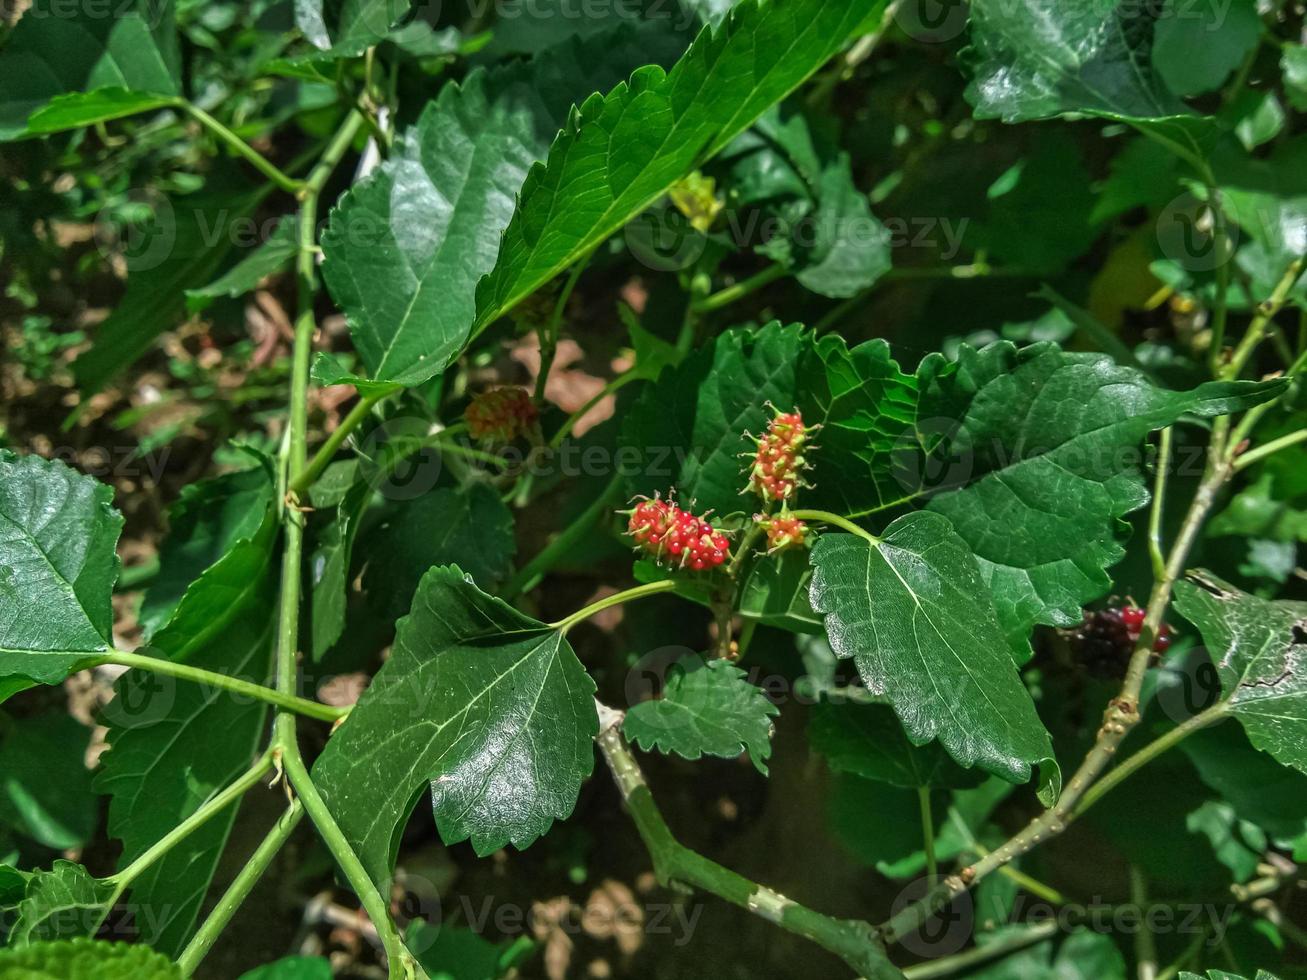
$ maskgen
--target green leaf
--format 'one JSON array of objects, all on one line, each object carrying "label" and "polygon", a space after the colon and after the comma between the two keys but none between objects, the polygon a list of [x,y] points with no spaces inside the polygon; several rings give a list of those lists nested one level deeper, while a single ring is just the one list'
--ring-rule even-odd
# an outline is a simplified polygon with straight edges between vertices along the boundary
[{"label": "green leaf", "polygon": [[465,345],[474,319],[476,282],[493,268],[503,233],[514,211],[514,197],[534,162],[543,157],[574,102],[601,86],[611,85],[648,59],[671,61],[681,49],[680,41],[651,25],[546,52],[535,60],[490,72],[475,71],[460,85],[447,85],[425,109],[418,123],[399,138],[387,161],[340,200],[322,236],[324,280],[347,317],[355,345],[372,378],[414,386],[440,373]]},{"label": "green leaf", "polygon": [[[860,859],[888,877],[896,879],[919,877],[926,869],[921,827],[919,791],[837,772],[830,807],[831,823],[845,845]],[[975,853],[976,840],[981,837],[994,809],[1015,789],[1011,784],[996,777],[988,777],[979,787],[948,793],[938,789],[931,794],[937,823],[936,852],[938,861],[951,861],[966,853]]]},{"label": "green leaf", "polygon": [[763,625],[799,633],[817,634],[822,632],[822,619],[812,611],[808,596],[811,569],[803,552],[790,550],[773,556],[769,560],[756,563],[743,586],[738,611],[743,618]]},{"label": "green leaf", "polygon": [[21,949],[0,949],[0,976],[8,980],[183,980],[180,968],[165,957],[144,946],[76,939],[71,941],[38,943]]},{"label": "green leaf", "polygon": [[792,406],[797,384],[797,365],[809,343],[801,327],[772,323],[760,331],[732,330],[721,335],[714,343],[692,354],[679,368],[664,371],[658,383],[647,388],[622,424],[621,441],[623,448],[639,455],[640,462],[630,468],[629,492],[651,496],[675,486],[685,501],[692,501],[696,509],[729,513],[751,506],[739,493],[745,482],[745,453],[753,446],[747,432],[762,433],[771,415],[765,404],[770,400],[783,409]]},{"label": "green leaf", "polygon": [[977,785],[984,779],[979,773],[962,769],[935,743],[918,746],[910,741],[894,712],[889,706],[880,704],[836,704],[823,700],[812,707],[809,724],[809,739],[813,749],[823,755],[832,769],[904,788],[942,787],[947,788],[964,788]]},{"label": "green leaf", "polygon": [[1307,774],[1307,671],[1304,667],[1304,650],[1307,646],[1307,602],[1271,602],[1243,592],[1207,572],[1198,571],[1176,585],[1176,609],[1199,629],[1216,665],[1226,703],[1245,728],[1252,743],[1285,765]]},{"label": "green leaf", "polygon": [[901,371],[886,342],[876,339],[849,349],[836,334],[818,338],[799,372],[797,401],[807,425],[820,424],[811,453],[813,489],[802,491],[803,504],[857,516],[887,509],[903,502],[906,476],[903,470],[904,446],[912,444],[913,415],[917,399],[917,380]]},{"label": "green leaf", "polygon": [[90,936],[96,933],[119,895],[119,889],[110,882],[94,879],[82,865],[66,860],[56,860],[51,870],[34,872],[29,876],[23,899],[17,904],[17,917],[9,933],[8,946],[15,948],[29,947],[33,944]]},{"label": "green leaf", "polygon": [[152,636],[169,621],[192,583],[234,547],[237,542],[255,537],[277,496],[270,460],[262,458],[260,466],[219,476],[184,487],[178,500],[168,511],[169,532],[159,552],[159,573],[142,600],[139,621],[147,637]]},{"label": "green leaf", "polygon": [[1093,244],[1100,230],[1090,218],[1099,196],[1091,188],[1092,181],[1078,146],[1068,132],[1056,129],[1037,131],[1043,137],[1036,142],[1033,151],[997,179],[988,191],[989,211],[975,229],[970,240],[1002,262],[1032,270],[1035,274],[1056,275]]},{"label": "green leaf", "polygon": [[314,766],[314,775],[343,831],[376,881],[389,879],[398,836],[428,782],[439,833],[448,845],[468,839],[482,856],[511,843],[523,849],[572,812],[581,783],[594,767],[591,740],[598,730],[594,685],[562,634],[479,591],[456,567],[435,567],[422,579],[410,615],[400,621],[392,654]]},{"label": "green leaf", "polygon": [[[95,787],[111,796],[108,833],[124,843],[119,868],[127,866],[251,764],[266,724],[266,705],[194,683],[159,678],[147,671],[131,670],[116,683],[116,698],[105,711],[109,748]],[[167,625],[154,636],[152,653],[170,660],[260,683],[269,681],[276,610],[276,495],[264,495],[262,520],[236,537],[188,589]],[[234,806],[208,821],[133,881],[133,903],[157,913],[136,918],[142,940],[174,956],[184,947],[238,813]],[[231,498],[200,493],[189,500],[197,527],[217,525],[217,514]],[[272,487],[272,474],[261,467],[246,473],[258,474]]]},{"label": "green leaf", "polygon": [[968,975],[969,980],[1126,980],[1128,975],[1124,958],[1111,937],[1087,928],[1073,933],[1063,941],[1054,959],[1051,943],[1043,943],[1029,950],[1005,957]]},{"label": "green leaf", "polygon": [[1219,134],[1212,120],[1189,114],[1182,101],[1167,89],[1153,63],[1155,25],[1162,12],[1161,5],[1144,9],[1123,5],[1117,0],[1068,0],[1050,8],[1036,0],[976,0],[971,5],[971,46],[962,54],[973,75],[966,94],[978,118],[999,118],[1010,123],[1045,118],[1072,111],[1126,121],[1190,160],[1202,161],[1209,155]]},{"label": "green leaf", "polygon": [[288,957],[244,973],[239,980],[332,980],[333,974],[330,961],[321,957]]},{"label": "green leaf", "polygon": [[817,208],[811,220],[814,226],[813,245],[796,272],[796,278],[806,288],[823,296],[840,299],[854,296],[868,289],[891,268],[890,234],[873,216],[867,196],[855,186],[849,156],[841,153],[837,159],[823,169],[816,188]]},{"label": "green leaf", "polygon": [[1282,542],[1307,542],[1307,499],[1297,498],[1290,500],[1279,499],[1275,492],[1275,477],[1267,472],[1262,474],[1251,484],[1234,495],[1225,509],[1209,522],[1208,533],[1212,536],[1239,536],[1260,538]]},{"label": "green leaf", "polygon": [[772,415],[768,402],[783,410],[800,407],[807,425],[823,425],[807,458],[815,466],[809,477],[816,490],[803,492],[803,503],[851,514],[871,512],[903,501],[904,487],[894,471],[896,449],[911,425],[916,396],[914,379],[900,371],[884,341],[871,341],[850,350],[838,336],[830,335],[815,340],[799,326],[773,322],[759,331],[729,330],[646,390],[624,420],[621,436],[623,448],[639,455],[628,485],[632,494],[651,495],[674,487],[697,508],[725,514],[753,507],[756,501],[741,496],[748,454],[756,449],[748,434],[763,432]]},{"label": "green leaf", "polygon": [[421,579],[434,564],[458,565],[482,590],[491,591],[511,574],[516,546],[512,513],[494,488],[487,483],[476,483],[464,489],[439,488],[412,500],[393,502],[378,525],[369,528],[367,536],[356,548],[363,563],[362,587],[374,609],[385,619],[393,621],[406,612]]},{"label": "green leaf", "polygon": [[[831,828],[839,840],[854,858],[889,878],[911,877],[925,867],[919,796],[917,791],[893,786],[887,783],[860,778],[846,773],[839,773],[834,777],[831,795],[826,809]],[[937,857],[947,861],[957,855],[937,840]],[[932,793],[932,803],[946,798],[943,792]],[[943,806],[934,809],[942,815]]]},{"label": "green leaf", "polygon": [[324,352],[318,352],[313,363],[311,376],[315,384],[325,387],[340,385],[353,385],[361,396],[386,395],[402,389],[400,385],[390,382],[373,381],[348,372],[335,358]]},{"label": "green leaf", "polygon": [[434,927],[422,921],[413,921],[406,932],[405,945],[412,951],[431,980],[497,980],[504,972],[500,967],[500,959],[504,951],[504,944],[492,944],[473,930],[444,923]]},{"label": "green leaf", "polygon": [[0,675],[24,677],[45,684],[59,683],[80,663],[111,646],[111,593],[121,564],[114,550],[124,519],[112,506],[112,490],[91,478],[79,474],[62,463],[0,450]]},{"label": "green leaf", "polygon": [[848,298],[868,288],[890,268],[889,232],[872,216],[867,196],[857,189],[847,154],[841,153],[826,120],[811,125],[796,98],[767,110],[750,130],[736,139],[722,153],[728,169],[727,198],[734,206],[758,206],[775,230],[756,250],[789,268],[804,287],[832,298]]},{"label": "green leaf", "polygon": [[[25,136],[29,117],[56,97],[72,93],[91,93],[81,111],[98,100],[103,110],[117,96],[101,91],[107,88],[163,96],[177,96],[181,92],[178,48],[171,0],[130,0],[110,8],[84,4],[65,5],[56,0],[36,0],[18,21],[0,53],[0,74],[6,81],[0,100],[0,141]],[[76,111],[76,99],[52,108],[55,119]]]},{"label": "green leaf", "polygon": [[181,322],[187,289],[198,288],[212,280],[234,243],[232,224],[249,215],[271,188],[269,184],[252,191],[206,191],[182,197],[160,199],[151,222],[132,241],[132,250],[126,261],[129,273],[127,290],[108,317],[95,329],[92,348],[74,360],[73,372],[84,394],[96,391],[147,351],[159,334]]},{"label": "green leaf", "polygon": [[367,48],[382,40],[410,9],[410,0],[294,0],[295,23],[312,45],[333,57],[350,58],[362,55]]},{"label": "green leaf", "polygon": [[1281,66],[1284,78],[1285,90],[1291,106],[1301,111],[1307,111],[1307,46],[1300,44],[1286,43],[1282,51]]},{"label": "green leaf", "polygon": [[493,272],[477,287],[477,329],[484,328],[552,278],[590,252],[666,193],[670,186],[713,157],[769,107],[785,97],[842,48],[848,38],[868,21],[872,5],[854,0],[747,0],[737,5],[718,29],[706,28],[668,74],[655,67],[642,68],[606,96],[587,99],[551,148],[546,165],[532,169],[522,189],[518,208],[508,228]]},{"label": "green leaf", "polygon": [[[55,850],[66,850],[81,847],[90,839],[96,828],[99,812],[98,800],[92,788],[90,771],[86,768],[86,755],[92,731],[65,712],[60,710],[18,720],[0,743],[0,770],[4,775],[0,788],[0,821],[19,833]],[[59,774],[57,779],[51,779],[51,772]]]},{"label": "green leaf", "polygon": [[6,677],[0,679],[0,705],[17,694],[37,686],[37,682],[21,677]]},{"label": "green leaf", "polygon": [[1233,727],[1216,727],[1195,732],[1180,744],[1180,749],[1189,759],[1203,783],[1234,809],[1239,818],[1254,823],[1278,840],[1292,840],[1307,833],[1307,811],[1303,810],[1302,802],[1307,796],[1307,775],[1282,765],[1249,742],[1247,734]]},{"label": "green leaf", "polygon": [[918,432],[944,435],[921,469],[937,478],[927,508],[948,518],[977,556],[983,578],[993,592],[1000,623],[1014,651],[1027,657],[1029,631],[1035,623],[1064,626],[1080,622],[1082,606],[1112,589],[1109,568],[1123,557],[1124,516],[1145,505],[1150,498],[1141,469],[1143,440],[1149,433],[1188,415],[1211,417],[1244,409],[1280,394],[1284,383],[1208,383],[1183,393],[1157,388],[1139,370],[1117,366],[1107,355],[1065,352],[1050,343],[1021,348],[1003,341],[978,351],[963,345],[954,364],[933,354],[919,368]]},{"label": "green leaf", "polygon": [[975,556],[946,519],[930,512],[917,512],[895,520],[876,544],[852,533],[823,534],[812,548],[811,561],[815,570],[810,595],[814,610],[826,616],[826,630],[836,655],[853,659],[868,690],[887,699],[901,721],[910,741],[921,746],[934,738],[964,768],[978,767],[1018,784],[1030,779],[1033,765],[1043,764],[1040,795],[1056,797],[1058,781],[1049,738],[1009,654]]},{"label": "green leaf", "polygon": [[21,871],[7,864],[0,864],[0,909],[10,909],[17,905],[22,899],[30,873]]},{"label": "green leaf", "polygon": [[[1307,185],[1302,176],[1307,160],[1307,138],[1296,137],[1279,144],[1267,159],[1246,161],[1222,175],[1222,201],[1229,214],[1249,240],[1238,252],[1236,261],[1251,277],[1253,294],[1259,298],[1269,296],[1289,267],[1307,248]],[[1292,295],[1301,306],[1304,302],[1304,286],[1300,282]]]},{"label": "green leaf", "polygon": [[189,313],[203,312],[214,300],[221,298],[236,298],[255,290],[263,280],[288,266],[298,250],[298,223],[295,218],[287,216],[282,218],[273,231],[257,247],[215,280],[204,286],[186,290],[186,306]]},{"label": "green leaf", "polygon": [[174,106],[178,100],[172,96],[130,91],[122,88],[107,87],[84,93],[72,93],[58,96],[30,116],[27,125],[27,133],[37,135],[47,134],[112,120],[156,109]]},{"label": "green leaf", "polygon": [[1191,832],[1203,834],[1211,843],[1217,859],[1230,870],[1235,881],[1241,883],[1248,881],[1254,874],[1268,845],[1265,833],[1254,824],[1239,819],[1233,807],[1226,803],[1213,800],[1205,803],[1186,818],[1186,826]]},{"label": "green leaf", "polygon": [[1173,92],[1181,96],[1193,96],[1219,89],[1259,43],[1263,31],[1255,0],[1233,0],[1219,8],[1214,5],[1190,5],[1181,0],[1170,0],[1154,28],[1152,60],[1162,82]]},{"label": "green leaf", "polygon": [[[503,7],[493,30],[493,39],[486,49],[487,53],[501,56],[514,53],[535,54],[576,37],[587,38],[599,33],[608,32],[621,25],[639,22],[639,4],[595,4],[581,12],[567,0],[533,0],[529,3],[511,1]],[[651,12],[663,17],[676,16],[671,10],[655,10]]]},{"label": "green leaf", "polygon": [[344,632],[355,542],[366,507],[373,494],[371,485],[364,479],[352,484],[338,503],[328,523],[317,531],[308,564],[311,593],[311,650],[314,660],[319,662]]},{"label": "green leaf", "polygon": [[756,769],[766,776],[773,725],[770,719],[780,712],[762,690],[749,682],[745,671],[724,660],[692,657],[671,666],[661,697],[628,708],[622,730],[645,751],[655,750],[697,761],[703,754],[734,759],[746,750]]},{"label": "green leaf", "polygon": [[1094,205],[1089,219],[1095,223],[1106,221],[1139,206],[1148,206],[1159,210],[1177,197],[1179,190],[1178,163],[1165,147],[1154,141],[1141,136],[1130,138],[1121,151],[1112,158],[1110,175],[1094,195]]}]

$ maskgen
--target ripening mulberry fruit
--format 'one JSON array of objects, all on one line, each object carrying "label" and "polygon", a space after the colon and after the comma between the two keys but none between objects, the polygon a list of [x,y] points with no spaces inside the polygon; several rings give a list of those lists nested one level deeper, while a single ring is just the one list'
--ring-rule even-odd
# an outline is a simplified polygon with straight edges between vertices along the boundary
[{"label": "ripening mulberry fruit", "polygon": [[817,427],[806,427],[799,411],[776,413],[764,435],[758,441],[758,448],[750,468],[749,489],[758,494],[765,500],[784,502],[791,501],[802,482],[801,474],[806,464],[802,453],[810,435]]},{"label": "ripening mulberry fruit", "polygon": [[807,535],[808,531],[807,525],[801,520],[784,514],[774,517],[756,513],[754,520],[767,534],[768,552],[772,553],[793,548],[802,548],[808,545]]},{"label": "ripening mulberry fruit", "polygon": [[721,565],[729,556],[730,542],[724,533],[712,526],[704,516],[697,516],[682,509],[672,502],[656,498],[638,503],[629,513],[628,532],[641,548],[656,559],[696,571],[700,571]]},{"label": "ripening mulberry fruit", "polygon": [[470,434],[474,439],[496,443],[508,443],[526,432],[537,419],[538,411],[526,390],[515,387],[503,387],[485,392],[475,397],[465,410],[464,417]]},{"label": "ripening mulberry fruit", "polygon": [[[1146,616],[1145,610],[1133,605],[1121,607],[1113,607],[1095,611],[1086,610],[1081,625],[1069,635],[1071,646],[1087,669],[1096,676],[1111,678],[1123,676],[1137,642]],[[1172,631],[1168,624],[1161,625],[1152,650],[1160,655],[1170,648]]]}]

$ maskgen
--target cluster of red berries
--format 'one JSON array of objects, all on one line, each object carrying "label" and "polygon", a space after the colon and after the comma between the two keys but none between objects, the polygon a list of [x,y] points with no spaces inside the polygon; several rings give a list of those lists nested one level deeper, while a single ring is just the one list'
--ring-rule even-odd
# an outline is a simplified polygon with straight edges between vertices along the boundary
[{"label": "cluster of red berries", "polygon": [[805,427],[800,411],[778,412],[769,424],[766,433],[757,440],[758,448],[750,469],[749,490],[757,493],[765,500],[784,502],[793,498],[801,481],[801,472],[805,466],[805,460],[801,454],[809,435],[817,427]]},{"label": "cluster of red berries", "polygon": [[538,408],[524,389],[515,387],[501,387],[477,395],[468,406],[464,414],[469,433],[476,440],[498,443],[508,443],[527,432],[538,416]]},{"label": "cluster of red berries", "polygon": [[629,512],[628,532],[643,550],[659,560],[670,559],[685,568],[698,571],[720,566],[729,556],[730,542],[724,533],[717,529],[703,516],[694,515],[671,502],[656,498],[642,501]]},{"label": "cluster of red berries", "polygon": [[808,528],[805,522],[783,513],[774,517],[762,514],[755,514],[754,521],[767,533],[768,552],[773,553],[792,548],[806,547],[808,543]]},{"label": "cluster of red berries", "polygon": [[[1086,609],[1081,625],[1070,634],[1070,642],[1079,659],[1093,675],[1106,677],[1118,677],[1123,674],[1139,638],[1146,615],[1145,610],[1134,605],[1092,611]],[[1171,627],[1162,623],[1152,649],[1159,656],[1171,646]]]}]

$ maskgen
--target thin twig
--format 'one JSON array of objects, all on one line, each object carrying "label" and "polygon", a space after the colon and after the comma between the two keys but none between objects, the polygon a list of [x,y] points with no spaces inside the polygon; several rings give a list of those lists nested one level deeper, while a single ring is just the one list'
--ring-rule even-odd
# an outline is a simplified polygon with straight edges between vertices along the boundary
[{"label": "thin twig", "polygon": [[703,856],[679,843],[662,817],[639,766],[621,734],[622,713],[599,704],[601,730],[596,741],[614,777],[626,808],[651,856],[655,873],[664,885],[678,884],[707,891],[791,932],[814,941],[837,956],[866,980],[904,980],[904,974],[891,964],[871,924],[861,921],[836,919],[810,909]]}]

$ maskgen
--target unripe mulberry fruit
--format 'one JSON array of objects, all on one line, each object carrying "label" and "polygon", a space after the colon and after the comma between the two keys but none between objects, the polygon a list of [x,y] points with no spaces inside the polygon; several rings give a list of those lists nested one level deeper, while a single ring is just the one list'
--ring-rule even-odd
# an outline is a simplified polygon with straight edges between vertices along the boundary
[{"label": "unripe mulberry fruit", "polygon": [[802,482],[801,474],[806,465],[802,453],[810,435],[817,427],[806,427],[799,411],[776,413],[766,432],[758,441],[758,447],[750,469],[748,489],[756,493],[765,500],[783,502],[792,500]]},{"label": "unripe mulberry fruit", "polygon": [[719,566],[730,556],[730,543],[725,534],[712,526],[704,516],[697,516],[668,501],[656,499],[640,501],[629,513],[628,532],[640,548],[661,562],[665,561],[698,572]]},{"label": "unripe mulberry fruit", "polygon": [[788,549],[808,547],[808,528],[804,521],[785,515],[771,517],[758,513],[753,519],[767,534],[768,552],[772,553]]},{"label": "unripe mulberry fruit", "polygon": [[485,392],[475,397],[465,411],[464,416],[470,435],[477,440],[496,443],[508,443],[526,432],[538,417],[537,407],[525,390],[515,387],[503,387]]}]

